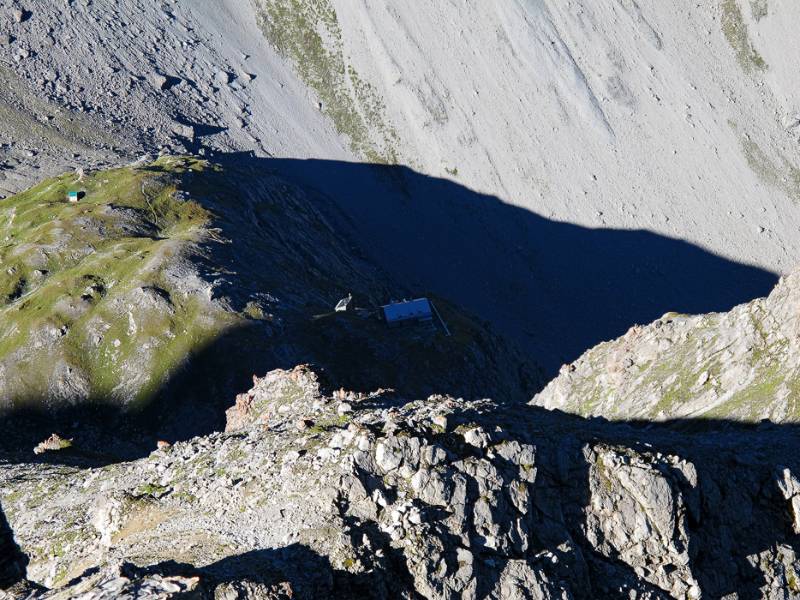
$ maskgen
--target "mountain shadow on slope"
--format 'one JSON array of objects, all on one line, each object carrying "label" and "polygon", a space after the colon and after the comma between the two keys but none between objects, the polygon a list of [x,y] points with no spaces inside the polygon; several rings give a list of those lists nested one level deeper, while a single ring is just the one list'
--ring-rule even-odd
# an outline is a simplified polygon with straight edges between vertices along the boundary
[{"label": "mountain shadow on slope", "polygon": [[770,292],[778,278],[774,273],[727,259],[687,242],[644,230],[595,229],[552,220],[527,209],[506,203],[494,196],[473,191],[453,181],[424,175],[404,166],[386,166],[318,160],[258,159],[228,154],[222,161],[250,161],[257,167],[275,172],[322,191],[349,219],[366,254],[396,278],[416,288],[430,290],[490,321],[499,332],[517,341],[550,375],[594,345],[619,336],[634,324],[648,323],[668,312],[699,313],[722,311]]},{"label": "mountain shadow on slope", "polygon": [[1,505],[0,508],[0,590],[8,588],[22,580],[25,576],[28,559],[21,551],[14,539],[13,532],[9,526]]},{"label": "mountain shadow on slope", "polygon": [[[218,597],[246,590],[255,590],[277,600],[292,598],[335,598],[343,600],[396,597],[413,589],[410,576],[404,569],[402,556],[398,557],[390,578],[378,572],[355,574],[342,569],[335,569],[329,559],[303,544],[293,543],[283,547],[256,550],[228,557],[201,567],[173,561],[165,561],[142,568],[131,564],[123,564],[122,569],[132,578],[150,574],[165,576],[199,577],[202,585],[209,596]],[[408,597],[421,598],[418,594],[412,594]]]},{"label": "mountain shadow on slope", "polygon": [[[430,293],[458,303],[515,339],[551,370],[598,341],[617,335],[636,322],[648,321],[668,311],[698,312],[720,310],[769,291],[776,275],[716,256],[686,242],[643,231],[595,230],[553,221],[449,181],[419,174],[409,168],[323,161],[263,159],[246,154],[222,154],[210,159],[222,169],[184,175],[180,187],[215,216],[215,235],[201,243],[192,260],[200,279],[207,282],[215,302],[248,317],[216,338],[188,351],[179,370],[170,374],[147,405],[132,411],[107,397],[60,407],[58,418],[40,414],[50,398],[28,396],[4,422],[4,446],[29,451],[30,445],[54,431],[104,441],[84,446],[114,448],[117,458],[137,456],[161,438],[174,441],[222,428],[222,412],[255,374],[307,362],[328,373],[331,384],[361,391],[393,386],[402,397],[422,397],[431,393],[525,401],[542,386],[535,368],[481,323],[442,299],[439,304],[455,335],[419,333],[417,329],[390,330],[381,324],[374,309],[390,299]],[[372,312],[366,317],[332,312],[335,302],[350,291]],[[253,297],[261,302],[250,312]],[[126,429],[135,423],[137,435]]]}]

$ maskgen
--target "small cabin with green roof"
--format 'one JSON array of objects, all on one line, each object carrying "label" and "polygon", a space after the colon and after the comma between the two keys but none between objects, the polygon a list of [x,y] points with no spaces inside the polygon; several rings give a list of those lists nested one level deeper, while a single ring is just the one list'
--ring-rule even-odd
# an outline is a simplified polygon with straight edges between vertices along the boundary
[{"label": "small cabin with green roof", "polygon": [[69,202],[73,203],[77,203],[79,199],[79,192],[77,191],[68,191],[67,194],[67,198]]}]

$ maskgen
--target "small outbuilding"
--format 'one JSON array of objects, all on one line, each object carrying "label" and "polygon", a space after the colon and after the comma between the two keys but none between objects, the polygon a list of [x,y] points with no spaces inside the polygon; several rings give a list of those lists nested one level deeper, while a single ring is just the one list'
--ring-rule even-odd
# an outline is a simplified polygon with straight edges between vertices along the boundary
[{"label": "small outbuilding", "polygon": [[354,304],[352,294],[348,294],[348,296],[339,300],[335,307],[335,312],[351,312],[354,308]]},{"label": "small outbuilding", "polygon": [[79,199],[79,192],[77,191],[68,191],[67,194],[67,198],[69,202],[73,203],[77,203]]},{"label": "small outbuilding", "polygon": [[409,300],[387,304],[381,307],[381,314],[388,325],[398,325],[405,322],[422,321],[430,321],[434,318],[431,304],[427,298],[419,298],[417,299]]}]

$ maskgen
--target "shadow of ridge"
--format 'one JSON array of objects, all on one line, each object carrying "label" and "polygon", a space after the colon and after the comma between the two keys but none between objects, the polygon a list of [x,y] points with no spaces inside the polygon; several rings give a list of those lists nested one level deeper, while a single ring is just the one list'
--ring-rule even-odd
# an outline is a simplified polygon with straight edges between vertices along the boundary
[{"label": "shadow of ridge", "polygon": [[[243,271],[223,292],[236,302],[238,286],[252,292],[307,294],[306,313],[328,306],[351,285],[371,298],[381,278],[359,276],[360,263],[348,263],[350,282],[333,281],[325,294],[315,291],[312,299],[303,278],[289,276],[281,263],[266,278],[261,246],[289,254],[291,271],[315,266],[314,275],[323,278],[351,255],[347,240],[358,239],[363,251],[401,283],[398,292],[426,290],[457,302],[519,341],[551,371],[599,341],[621,334],[634,322],[648,322],[668,310],[698,312],[721,310],[767,292],[776,278],[769,272],[728,261],[687,243],[642,231],[596,230],[549,220],[528,210],[502,203],[498,198],[473,191],[451,181],[422,175],[408,168],[315,160],[264,159],[236,153],[213,156],[225,169],[209,194],[197,193],[198,201],[211,208],[226,206],[229,238],[236,240],[234,225],[251,226],[259,235],[247,244],[222,244],[217,250]],[[144,423],[149,449],[158,436],[171,441],[220,429],[223,419],[222,409],[233,403],[234,393],[249,389],[248,375],[303,362],[313,363],[326,350],[332,363],[340,350],[355,347],[370,351],[369,344],[335,343],[336,335],[353,333],[336,323],[332,332],[305,327],[300,344],[289,336],[269,342],[259,336],[214,344],[205,351],[208,361],[193,361],[165,385],[165,391],[189,389],[182,406],[175,409],[162,403],[140,417],[114,414],[106,398],[98,398],[93,409],[67,409],[59,422],[79,436],[95,411],[99,428],[106,428],[104,443],[114,447],[129,422]],[[235,182],[263,194],[271,204],[287,190],[259,187],[260,176],[274,173],[320,192],[274,205],[281,209],[309,207],[337,225],[331,231],[345,242],[320,262],[321,250],[300,230],[309,220],[288,221],[260,217],[256,211],[234,211],[236,194],[227,193]],[[440,378],[407,393],[442,392],[464,397],[495,396],[497,389],[476,389],[489,371],[498,384],[513,374],[501,364],[475,364],[473,369],[457,368],[471,352],[453,348],[451,362],[441,361]],[[409,363],[409,355],[399,352],[365,362],[361,371],[390,374],[393,367]],[[475,375],[467,391],[459,388],[465,373]],[[214,363],[228,352],[244,360]],[[434,377],[422,359],[416,372]],[[354,379],[353,385],[366,385],[366,376]],[[222,393],[222,380],[234,383]],[[319,346],[320,334],[327,336],[328,343]],[[359,366],[356,355],[346,362]],[[249,343],[254,352],[242,353]],[[30,398],[35,403],[50,399]],[[378,380],[375,386],[391,385]]]},{"label": "shadow of ridge", "polygon": [[[279,173],[317,187],[322,193],[314,198],[321,209],[343,208],[366,250],[411,287],[430,289],[456,299],[526,340],[534,352],[549,356],[552,365],[571,352],[580,352],[601,337],[612,337],[636,321],[649,321],[669,309],[691,312],[717,311],[764,292],[774,281],[773,274],[726,260],[684,242],[641,231],[596,230],[558,223],[447,181],[421,175],[407,168],[318,161],[255,159],[239,155],[222,155],[215,160],[233,166]],[[197,360],[167,383],[168,390],[188,390],[180,407],[158,405],[138,418],[104,406],[64,411],[65,436],[97,435],[95,447],[115,448],[131,420],[143,422],[142,437],[152,450],[156,436],[191,436],[221,428],[222,410],[234,402],[231,393],[217,394],[227,377],[237,391],[249,388],[248,375],[303,362],[289,346],[260,348],[238,332],[203,350],[208,362]],[[688,447],[697,456],[698,470],[713,482],[720,472],[735,471],[753,479],[775,453],[768,446],[786,437],[786,425],[765,436],[726,422],[713,424],[715,444],[723,444],[723,453],[703,435],[690,438],[660,426],[639,426],[578,420],[571,434],[612,443],[649,443],[685,456]],[[746,549],[762,551],[777,540],[793,542],[785,514],[764,529],[754,520],[756,531],[745,541]],[[550,420],[554,430],[538,432],[531,442],[558,449],[552,432],[572,427],[563,415],[548,416],[524,406],[514,420]],[[119,454],[81,456],[83,443],[74,450],[43,455],[41,461],[68,461],[74,455],[76,464],[119,460]],[[253,346],[253,363],[238,361],[228,369],[211,359],[235,355],[228,350],[244,345]],[[771,465],[788,463],[796,470],[794,433],[786,444],[790,455]],[[721,533],[725,526],[712,520],[697,525],[701,542],[706,528]],[[763,446],[766,457],[755,466],[740,461]],[[722,497],[736,498],[740,480],[719,485],[728,491]],[[748,514],[772,515],[755,501]],[[100,433],[87,433],[87,424],[96,416]],[[747,571],[746,561],[737,555],[735,569]],[[130,457],[141,456],[143,446],[135,445]],[[524,324],[531,323],[534,332],[525,334]],[[697,427],[696,422],[686,421],[684,427]],[[588,471],[577,480],[588,482]]]},{"label": "shadow of ridge", "polygon": [[0,590],[7,589],[21,581],[25,578],[28,561],[28,557],[20,550],[14,539],[13,533],[7,521],[1,505],[0,507]]},{"label": "shadow of ridge", "polygon": [[[262,376],[273,369],[291,370],[299,364],[307,364],[318,375],[322,394],[330,395],[340,388],[367,392],[380,388],[393,388],[395,398],[423,398],[443,388],[457,397],[479,398],[488,387],[493,396],[508,382],[503,380],[492,386],[507,365],[492,366],[497,356],[472,356],[482,338],[465,346],[454,345],[455,340],[438,336],[419,344],[414,329],[390,330],[375,319],[365,323],[346,315],[330,319],[305,318],[286,322],[280,336],[275,336],[259,321],[249,321],[228,331],[185,357],[184,365],[169,375],[148,403],[138,408],[121,406],[112,399],[97,396],[90,401],[48,409],[51,398],[20,398],[20,408],[4,412],[0,418],[0,460],[65,465],[77,467],[93,467],[142,458],[157,448],[157,441],[176,442],[225,430],[225,411],[234,405],[236,394],[252,388],[254,375]],[[54,433],[72,442],[70,448],[34,455],[33,448]],[[519,373],[511,373],[515,381],[529,381],[521,363]],[[402,349],[415,348],[416,356],[402,356]],[[497,376],[480,372],[497,368]]]},{"label": "shadow of ridge", "polygon": [[355,574],[333,567],[329,559],[309,547],[299,543],[293,543],[283,547],[254,550],[225,558],[202,567],[170,560],[139,568],[129,564],[124,566],[130,575],[155,574],[166,576],[198,576],[207,592],[211,593],[217,588],[230,586],[235,590],[254,585],[266,587],[273,595],[268,597],[307,599],[327,598],[348,599],[397,597],[387,593],[386,584],[376,572]]},{"label": "shadow of ridge", "polygon": [[[251,387],[253,373],[261,373],[265,364],[287,369],[297,363],[284,362],[264,345],[264,337],[255,324],[232,328],[216,338],[211,343],[188,354],[183,365],[168,376],[148,403],[138,408],[121,406],[112,399],[94,396],[89,402],[49,408],[48,398],[19,398],[19,408],[3,413],[0,419],[0,449],[3,460],[15,462],[33,462],[81,467],[91,467],[138,459],[155,450],[157,440],[174,442],[223,430],[225,426],[225,410],[234,404],[235,394]],[[33,448],[52,433],[73,441],[69,448],[33,455]],[[239,351],[241,347],[254,349],[250,354]]]},{"label": "shadow of ridge", "polygon": [[726,311],[736,305],[768,294],[778,279],[774,273],[723,258],[690,243],[644,230],[592,228],[551,220],[528,209],[506,203],[494,196],[477,192],[449,180],[428,176],[405,167],[318,160],[256,158],[246,154],[223,154],[212,157],[217,162],[271,171],[318,190],[346,215],[365,253],[399,280],[419,289],[426,289],[462,305],[520,343],[550,374],[598,343],[621,336],[631,325],[650,322],[668,312],[695,313]]}]

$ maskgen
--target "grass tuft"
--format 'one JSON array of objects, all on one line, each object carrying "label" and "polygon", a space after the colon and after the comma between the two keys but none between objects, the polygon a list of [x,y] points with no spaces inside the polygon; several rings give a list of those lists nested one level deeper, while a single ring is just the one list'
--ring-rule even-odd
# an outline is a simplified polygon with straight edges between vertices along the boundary
[{"label": "grass tuft", "polygon": [[[747,26],[740,8],[736,0],[721,0],[721,22],[723,34],[735,53],[737,60],[742,68],[747,73],[753,73],[766,71],[768,66],[751,42]],[[761,3],[754,1],[754,16],[761,13]],[[766,1],[763,5],[764,15],[766,10]]]}]

